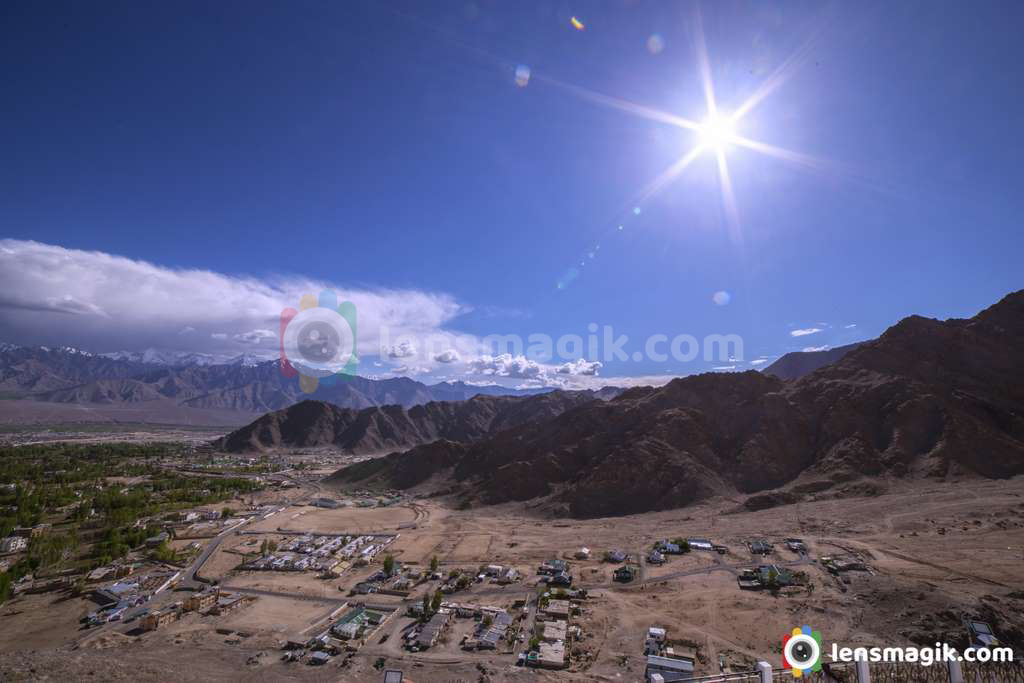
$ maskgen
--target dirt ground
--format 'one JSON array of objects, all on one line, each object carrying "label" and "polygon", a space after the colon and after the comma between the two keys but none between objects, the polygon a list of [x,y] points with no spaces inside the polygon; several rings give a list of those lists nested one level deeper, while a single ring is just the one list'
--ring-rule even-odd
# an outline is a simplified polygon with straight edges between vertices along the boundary
[{"label": "dirt ground", "polygon": [[[1010,643],[1021,648],[1024,629],[1024,479],[1004,481],[929,482],[908,487],[894,481],[886,495],[785,506],[757,512],[738,512],[738,501],[719,500],[684,509],[635,516],[580,521],[538,519],[519,505],[453,511],[436,500],[389,508],[289,508],[251,528],[320,531],[399,531],[391,551],[399,561],[424,566],[436,554],[444,571],[493,563],[517,566],[525,575],[522,582],[503,587],[485,581],[448,597],[452,600],[505,607],[536,591],[536,566],[548,558],[570,558],[582,544],[592,549],[593,559],[571,563],[576,584],[591,592],[573,623],[583,629],[569,670],[557,672],[525,671],[515,666],[512,653],[464,653],[457,644],[472,626],[460,622],[442,645],[414,655],[399,648],[401,632],[412,620],[399,614],[386,622],[352,658],[337,657],[324,667],[281,663],[278,645],[286,635],[321,624],[353,585],[381,566],[377,563],[326,582],[311,574],[235,571],[240,557],[228,551],[248,538],[228,536],[203,570],[224,584],[268,592],[237,613],[182,622],[155,634],[110,639],[104,650],[66,645],[77,632],[77,618],[88,609],[83,600],[55,605],[53,596],[20,596],[0,611],[0,649],[11,654],[0,662],[0,679],[21,680],[68,677],[70,669],[103,671],[110,680],[239,680],[366,681],[380,678],[373,665],[380,657],[418,682],[479,680],[484,670],[489,681],[637,681],[643,676],[643,637],[648,626],[665,626],[676,647],[695,649],[699,675],[744,668],[757,659],[779,662],[782,635],[797,625],[810,624],[841,646],[907,644],[963,639],[963,617],[983,617]],[[700,536],[729,547],[727,556],[693,551],[657,567],[641,562],[641,577],[628,585],[612,582],[613,565],[599,561],[606,549],[620,549],[642,559],[657,539]],[[763,562],[781,564],[805,577],[805,585],[772,593],[739,590],[736,580],[737,567]],[[818,557],[858,553],[871,570],[845,573],[846,583],[823,570]],[[776,544],[769,558],[753,558],[744,544],[759,537]],[[780,541],[789,536],[803,537],[809,548],[808,560],[788,551]],[[376,595],[363,599],[405,608],[402,598]],[[241,638],[217,634],[215,628],[243,630],[250,635]],[[436,581],[416,588],[407,602],[417,601]]]},{"label": "dirt ground", "polygon": [[306,506],[288,509],[249,527],[253,531],[274,531],[278,530],[329,533],[393,532],[401,525],[413,522],[416,518],[416,513],[410,508],[401,506],[374,508],[347,507],[330,509]]}]

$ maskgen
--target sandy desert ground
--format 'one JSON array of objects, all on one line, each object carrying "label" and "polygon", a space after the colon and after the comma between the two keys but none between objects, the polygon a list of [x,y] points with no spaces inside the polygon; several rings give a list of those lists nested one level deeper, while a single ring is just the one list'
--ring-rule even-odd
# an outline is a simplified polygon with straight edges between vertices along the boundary
[{"label": "sandy desert ground", "polygon": [[[783,633],[805,622],[822,631],[826,641],[851,646],[922,643],[963,638],[962,617],[975,616],[994,624],[1002,637],[1020,649],[1024,634],[1024,479],[1000,481],[929,482],[906,488],[894,481],[885,495],[784,506],[758,512],[739,511],[739,501],[719,500],[684,509],[628,517],[587,520],[544,519],[517,505],[454,511],[438,501],[420,500],[397,507],[323,509],[294,505],[246,530],[265,534],[226,536],[202,572],[227,586],[258,591],[260,597],[248,607],[218,618],[193,615],[153,633],[108,636],[74,646],[68,641],[79,636],[75,622],[88,606],[83,599],[61,602],[45,595],[21,597],[0,611],[0,676],[5,680],[73,680],[192,681],[241,680],[368,681],[380,677],[372,665],[380,659],[417,681],[635,681],[643,678],[643,636],[650,625],[666,627],[673,642],[696,653],[698,673],[717,673],[722,666],[743,669],[756,660],[779,661]],[[397,609],[355,655],[318,667],[280,662],[282,640],[316,632],[348,600],[348,589],[381,566],[354,568],[337,579],[323,580],[310,573],[248,572],[236,570],[255,538],[272,538],[281,529],[328,532],[392,532],[400,535],[389,549],[398,561],[423,566],[436,554],[443,570],[495,563],[520,567],[526,580],[505,587],[483,582],[453,596],[458,601],[506,607],[536,591],[535,566],[550,558],[569,558],[582,544],[594,550],[594,560],[573,561],[575,584],[591,593],[574,623],[582,628],[570,668],[554,673],[514,667],[514,654],[463,652],[457,645],[467,626],[458,623],[444,644],[414,655],[399,648],[400,632],[413,621],[400,613],[436,582],[418,587],[409,599],[378,594],[363,599]],[[729,547],[728,555],[695,552],[671,558],[665,566],[642,566],[640,579],[627,585],[612,582],[612,566],[598,558],[613,547],[643,557],[658,538],[705,537]],[[756,563],[744,544],[759,537],[777,544],[769,561],[807,575],[807,585],[772,593],[739,590],[735,567]],[[817,558],[854,552],[866,559],[871,571],[846,573],[847,584],[823,570]],[[811,552],[805,560],[785,549],[780,540],[792,536],[804,538]]]}]

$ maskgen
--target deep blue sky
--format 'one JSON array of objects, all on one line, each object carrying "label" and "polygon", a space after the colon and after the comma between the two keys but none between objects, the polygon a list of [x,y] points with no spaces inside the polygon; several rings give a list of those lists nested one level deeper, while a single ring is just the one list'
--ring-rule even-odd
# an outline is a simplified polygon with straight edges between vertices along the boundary
[{"label": "deep blue sky", "polygon": [[[593,103],[550,81],[568,83],[693,119],[705,114],[693,44],[694,4],[658,2],[569,2],[8,3],[0,11],[0,236],[101,251],[171,266],[246,275],[297,274],[346,284],[446,292],[474,309],[451,326],[471,333],[586,333],[587,323],[609,324],[627,335],[737,333],[745,337],[747,358],[874,336],[904,315],[967,316],[1020,286],[1024,197],[1019,142],[1024,116],[1020,3],[705,3],[700,5],[719,107],[733,109],[800,46],[813,40],[800,67],[739,124],[743,135],[833,162],[841,173],[804,168],[739,147],[727,150],[744,238],[742,247],[728,238],[713,156],[705,155],[632,215],[636,192],[693,146],[694,133]],[[605,375],[693,372],[696,368],[648,362],[608,365]],[[515,65],[528,65],[534,74],[526,88],[514,83]],[[791,328],[829,325],[819,334],[793,338]],[[718,307],[710,297],[720,289],[732,293],[731,304]],[[655,55],[646,47],[650,35],[659,33],[665,49]],[[580,274],[561,290],[556,284],[583,261]],[[576,32],[568,21],[575,13],[587,26]]]}]

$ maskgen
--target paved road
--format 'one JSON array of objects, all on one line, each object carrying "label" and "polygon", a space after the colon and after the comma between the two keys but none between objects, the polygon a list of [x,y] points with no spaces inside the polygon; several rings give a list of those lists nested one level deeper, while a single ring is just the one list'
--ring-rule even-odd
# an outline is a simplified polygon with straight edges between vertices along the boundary
[{"label": "paved road", "polygon": [[[241,533],[241,528],[253,522],[265,520],[270,513],[256,516],[222,531],[209,542],[201,553],[185,571],[178,587],[191,590],[199,590],[213,582],[200,576],[199,572],[209,558],[217,549],[227,535]],[[282,511],[284,506],[274,509],[275,513]]]}]

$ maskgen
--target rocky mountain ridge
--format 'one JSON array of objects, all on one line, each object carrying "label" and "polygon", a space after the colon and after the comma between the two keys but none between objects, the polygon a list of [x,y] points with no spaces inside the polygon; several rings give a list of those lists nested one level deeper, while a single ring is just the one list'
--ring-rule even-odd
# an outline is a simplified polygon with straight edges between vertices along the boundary
[{"label": "rocky mountain ridge", "polygon": [[855,487],[858,481],[883,482],[890,478],[1008,477],[1024,473],[1024,357],[1018,352],[1024,342],[1024,292],[1016,292],[970,319],[934,320],[912,315],[834,362],[791,382],[764,373],[706,374],[677,379],[662,387],[633,389],[608,402],[587,402],[544,422],[529,422],[468,445],[446,442],[430,445],[429,459],[419,460],[426,446],[339,471],[332,480],[342,484],[376,481],[393,486],[414,486],[442,471],[463,505],[545,498],[575,517],[618,515],[679,507],[715,495],[748,495],[781,490],[790,501],[810,492]]}]

